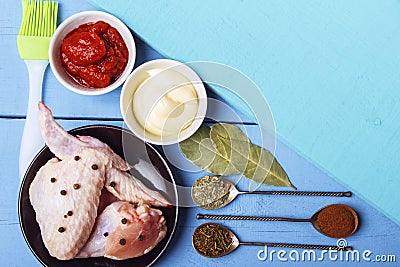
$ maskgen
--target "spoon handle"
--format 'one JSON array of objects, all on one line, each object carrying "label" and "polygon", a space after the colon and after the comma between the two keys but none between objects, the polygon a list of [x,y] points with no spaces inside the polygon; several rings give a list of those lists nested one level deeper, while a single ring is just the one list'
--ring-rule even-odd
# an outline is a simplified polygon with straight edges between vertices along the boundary
[{"label": "spoon handle", "polygon": [[309,191],[252,191],[250,192],[239,192],[242,194],[258,194],[279,195],[286,195],[307,196],[318,196],[337,197],[349,197],[353,194],[349,191],[343,192],[329,192]]},{"label": "spoon handle", "polygon": [[225,215],[215,215],[201,214],[197,214],[196,218],[199,219],[223,220],[247,220],[268,221],[280,221],[301,222],[310,222],[310,219],[297,219],[293,218],[275,217],[270,217],[250,216],[245,216]]},{"label": "spoon handle", "polygon": [[242,245],[259,246],[276,247],[289,248],[308,249],[329,250],[343,250],[347,251],[352,250],[351,246],[342,247],[338,246],[321,245],[305,244],[300,244],[280,243],[274,243],[254,242],[241,242],[238,244]]}]

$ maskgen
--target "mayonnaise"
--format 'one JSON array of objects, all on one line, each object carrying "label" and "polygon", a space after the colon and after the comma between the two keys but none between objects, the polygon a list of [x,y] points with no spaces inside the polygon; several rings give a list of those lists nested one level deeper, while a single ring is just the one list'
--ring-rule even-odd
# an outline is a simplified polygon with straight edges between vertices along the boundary
[{"label": "mayonnaise", "polygon": [[160,136],[167,136],[179,134],[183,130],[190,126],[194,120],[196,116],[198,108],[198,97],[195,89],[192,83],[183,75],[171,69],[155,69],[147,72],[148,76],[139,86],[133,96],[132,104],[133,112],[137,120],[147,132]]}]

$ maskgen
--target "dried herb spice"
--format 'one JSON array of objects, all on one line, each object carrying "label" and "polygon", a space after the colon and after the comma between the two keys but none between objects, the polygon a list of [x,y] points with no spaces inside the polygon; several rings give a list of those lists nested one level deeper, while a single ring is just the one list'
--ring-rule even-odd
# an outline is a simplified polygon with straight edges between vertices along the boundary
[{"label": "dried herb spice", "polygon": [[214,174],[221,175],[225,175],[242,174],[246,177],[259,183],[277,186],[288,186],[297,189],[290,181],[288,176],[282,167],[273,155],[267,150],[251,143],[247,136],[237,127],[226,123],[216,123],[211,128],[204,126],[200,127],[198,131],[189,138],[179,143],[182,152],[192,163],[201,168]]},{"label": "dried herb spice", "polygon": [[203,224],[196,229],[193,234],[192,239],[193,245],[196,250],[201,254],[208,257],[219,257],[227,254],[229,251],[233,243],[233,240],[228,231],[224,228],[217,224]]},{"label": "dried herb spice", "polygon": [[230,185],[226,184],[216,176],[210,176],[206,175],[199,179],[193,184],[192,191],[192,197],[194,202],[199,206],[205,209],[216,209],[226,205],[229,197],[230,189]]}]

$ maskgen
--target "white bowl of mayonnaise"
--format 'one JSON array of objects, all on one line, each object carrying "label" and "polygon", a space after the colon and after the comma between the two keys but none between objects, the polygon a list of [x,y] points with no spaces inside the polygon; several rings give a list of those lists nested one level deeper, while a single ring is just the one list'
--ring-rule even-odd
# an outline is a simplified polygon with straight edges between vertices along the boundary
[{"label": "white bowl of mayonnaise", "polygon": [[121,91],[120,104],[121,111],[124,121],[130,130],[141,139],[149,143],[160,145],[168,145],[180,142],[188,138],[197,131],[204,119],[207,108],[207,97],[205,88],[203,83],[199,77],[189,66],[177,61],[166,59],[157,59],[143,64],[136,68],[130,75],[125,82]]}]

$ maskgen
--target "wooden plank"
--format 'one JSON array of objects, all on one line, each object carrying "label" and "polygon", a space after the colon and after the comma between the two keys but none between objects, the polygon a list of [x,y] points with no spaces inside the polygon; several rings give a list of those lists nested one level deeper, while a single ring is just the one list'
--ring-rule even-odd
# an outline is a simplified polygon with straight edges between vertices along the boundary
[{"label": "wooden plank", "polygon": [[[347,199],[307,197],[295,197],[247,196],[243,195],[237,198],[234,202],[222,209],[207,213],[215,214],[255,215],[264,216],[283,216],[303,218],[307,218],[323,206],[334,203],[342,203],[350,205],[356,209],[360,216],[361,224],[356,234],[346,239],[348,244],[361,251],[368,249],[377,254],[395,254],[399,255],[400,227],[381,214],[357,196]],[[0,243],[0,257],[2,261],[2,266],[39,266],[30,252],[22,237],[18,223],[17,209],[19,184],[18,171],[18,148],[24,120],[14,119],[0,119],[0,129],[7,129],[0,132],[0,146],[2,150],[0,157],[0,179],[6,186],[0,196],[0,239],[8,241]],[[157,262],[155,266],[242,266],[246,264],[261,265],[268,263],[257,260],[257,253],[260,247],[241,247],[229,256],[213,260],[199,256],[191,246],[191,236],[195,228],[205,221],[198,221],[195,217],[197,213],[206,213],[206,211],[197,207],[181,208],[177,231],[170,246],[166,251],[164,256]],[[307,223],[265,222],[237,221],[220,222],[232,229],[242,241],[260,241],[329,244],[335,245],[336,239],[328,238],[318,233]],[[342,186],[281,143],[277,143],[276,157],[288,173],[293,183],[301,190],[347,190]],[[172,171],[178,184],[182,186],[191,186],[196,179],[206,173],[202,172],[183,172],[172,166]],[[59,120],[60,124],[67,129],[90,124],[104,124],[119,125],[119,122]],[[245,129],[252,140],[257,144],[258,125],[246,125]],[[236,186],[241,190],[247,190],[249,181],[243,177]],[[286,266],[286,262],[279,262],[276,257],[273,262],[274,266]],[[324,266],[337,266],[337,262],[331,262],[325,259]],[[297,266],[309,266],[310,262],[296,262]],[[261,186],[260,190],[276,189],[267,186]]]}]

